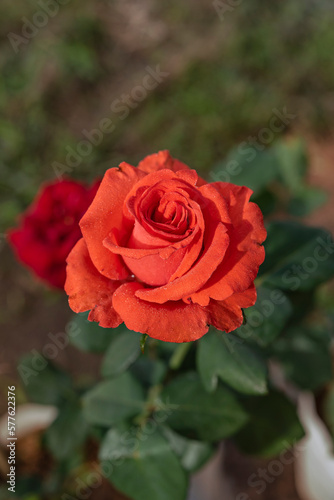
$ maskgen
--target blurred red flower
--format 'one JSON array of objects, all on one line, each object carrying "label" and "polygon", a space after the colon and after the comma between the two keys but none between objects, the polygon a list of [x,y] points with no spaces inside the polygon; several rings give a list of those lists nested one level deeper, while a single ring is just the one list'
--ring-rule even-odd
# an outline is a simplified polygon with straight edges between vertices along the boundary
[{"label": "blurred red flower", "polygon": [[266,237],[262,214],[258,206],[249,202],[252,193],[250,189],[223,182],[207,183],[184,164],[172,158],[166,150],[146,158],[136,167],[123,163],[117,168],[111,168],[106,172],[93,202],[80,222],[83,236],[69,254],[65,289],[69,296],[70,307],[76,312],[91,310],[89,318],[104,327],[117,327],[122,321],[130,329],[164,341],[181,342],[196,340],[206,333],[210,324],[229,333],[243,323],[242,309],[254,305],[256,298],[254,280],[264,259],[264,248],[262,244]]},{"label": "blurred red flower", "polygon": [[66,258],[73,247],[81,236],[81,231],[78,223],[92,201],[100,184],[100,180],[95,182],[90,188],[76,181],[68,179],[44,184],[31,205],[20,217],[19,228],[11,229],[7,232],[8,239],[18,259],[29,268],[40,278],[53,287],[63,288],[66,276]]}]

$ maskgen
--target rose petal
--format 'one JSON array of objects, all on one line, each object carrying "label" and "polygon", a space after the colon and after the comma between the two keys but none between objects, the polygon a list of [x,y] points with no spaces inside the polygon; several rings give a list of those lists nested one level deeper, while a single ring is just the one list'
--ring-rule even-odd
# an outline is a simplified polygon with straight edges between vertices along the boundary
[{"label": "rose petal", "polygon": [[[121,255],[125,263],[138,280],[155,287],[165,285],[176,272],[178,277],[188,271],[200,253],[202,245],[202,238],[198,235],[198,231],[204,232],[204,223],[201,209],[197,203],[190,198],[192,194],[204,203],[202,195],[198,190],[182,179],[178,178],[173,172],[166,170],[161,171],[150,174],[136,184],[135,189],[130,192],[126,201],[135,220],[131,236],[124,246],[118,244],[116,235],[112,232],[102,243],[113,253]],[[151,219],[160,206],[162,211],[160,215],[164,213],[168,203],[182,204],[187,207],[187,216],[184,220],[187,226],[187,230],[173,239],[170,232],[166,232],[167,224],[160,224]],[[152,187],[147,189],[145,184],[152,182]],[[187,260],[183,263],[183,257],[187,252]],[[218,196],[217,190],[211,190]],[[149,211],[150,207],[154,207],[154,211]],[[197,243],[193,249],[192,242]],[[172,208],[175,214],[175,204]],[[149,200],[147,207],[145,203]],[[195,182],[194,175],[192,181]]]},{"label": "rose petal", "polygon": [[165,169],[150,173],[147,175],[142,177],[137,183],[128,193],[125,199],[124,205],[130,209],[126,213],[130,212],[133,216],[138,218],[138,214],[137,210],[141,199],[146,194],[147,190],[152,191],[159,182],[171,180],[178,180],[180,185],[184,181],[177,179],[176,174],[171,171],[172,170]]},{"label": "rose petal", "polygon": [[257,296],[256,290],[253,284],[249,289],[239,294],[235,294],[224,301],[219,301],[211,300],[209,306],[206,308],[210,316],[210,323],[218,329],[228,333],[237,329],[243,324],[243,317],[242,308],[247,308],[252,306],[255,304]]},{"label": "rose petal", "polygon": [[264,227],[262,214],[257,205],[248,202],[253,191],[245,187],[241,187],[226,183],[213,183],[212,185],[224,196],[228,203],[230,216],[232,221],[232,229],[230,233],[231,240],[225,258],[217,268],[203,288],[192,295],[192,300],[197,303],[206,306],[211,298],[219,301],[224,300],[234,294],[247,290],[257,276],[259,267],[264,260],[265,254],[264,246],[261,246],[266,237],[266,231]]},{"label": "rose petal", "polygon": [[175,300],[186,299],[204,285],[222,259],[228,246],[229,239],[226,228],[222,223],[218,223],[216,229],[211,231],[210,240],[207,242],[206,249],[192,268],[187,273],[164,286],[158,288],[138,290],[137,296],[145,301],[154,302],[161,304],[170,300]]},{"label": "rose petal", "polygon": [[[190,195],[187,191],[196,191],[196,189],[182,181],[174,178],[167,182],[157,182],[151,189],[147,190],[143,199],[137,196],[136,200],[134,204],[135,218],[139,223],[137,227],[135,226],[132,238],[138,241],[140,247],[141,244],[152,246],[155,245],[153,238],[161,241],[159,244],[163,245],[162,240],[167,241],[168,244],[182,240],[191,233],[192,229],[196,224],[196,213],[200,210],[197,203],[190,199]],[[178,224],[173,224],[164,220],[163,222],[158,220],[161,215],[158,211],[166,208],[165,204],[169,206],[178,206]],[[142,234],[135,235],[141,227]],[[145,229],[146,236],[142,233]]]},{"label": "rose petal", "polygon": [[[38,239],[37,238],[33,227],[29,227],[26,223],[22,228],[10,230],[7,233],[7,237],[16,255],[22,263],[33,269],[36,273],[43,272],[52,262],[52,255],[46,243]],[[38,259],[35,258],[38,254]]]},{"label": "rose petal", "polygon": [[198,190],[202,197],[198,201],[200,204],[203,212],[204,218],[206,225],[214,223],[217,221],[221,221],[227,226],[231,224],[231,218],[229,213],[229,209],[224,196],[211,184],[206,184],[198,189]]},{"label": "rose petal", "polygon": [[198,222],[189,235],[178,241],[174,242],[169,242],[160,238],[149,235],[137,220],[135,222],[132,234],[126,246],[122,246],[116,235],[113,231],[103,240],[103,245],[113,253],[134,259],[141,259],[146,256],[159,254],[161,258],[165,260],[169,258],[173,253],[181,248],[190,247],[194,240],[198,241],[198,234],[204,230],[204,223],[200,211],[196,214]]},{"label": "rose petal", "polygon": [[183,259],[173,275],[169,278],[169,282],[171,282],[182,276],[188,272],[199,256],[202,249],[203,243],[203,231],[199,230],[196,234],[194,232],[194,237],[191,243],[186,248],[186,252]]},{"label": "rose petal", "polygon": [[147,334],[153,338],[169,342],[187,342],[196,340],[201,337],[208,331],[207,314],[205,310],[196,304],[185,305],[182,301],[174,302],[168,302],[162,305],[149,303],[141,300],[135,295],[139,290],[143,289],[143,286],[135,282],[125,284],[118,288],[113,297],[113,305],[115,309],[122,318],[128,329]]},{"label": "rose petal", "polygon": [[[166,182],[161,182],[157,183],[150,189],[146,190],[145,194],[141,198],[138,194],[134,203],[135,217],[150,235],[166,239],[170,242],[182,239],[190,229],[194,222],[193,210],[191,200],[189,194],[180,187],[191,187],[187,185],[180,186],[180,182],[175,179]],[[177,213],[176,222],[166,221],[171,212]]]},{"label": "rose petal", "polygon": [[126,197],[131,189],[145,174],[138,169],[127,164],[123,163],[119,168],[112,168],[107,171],[102,181],[95,198],[80,222],[80,226],[89,251],[90,256],[95,266],[101,274],[111,279],[125,279],[129,274],[121,258],[117,255],[112,253],[103,245],[103,241],[109,234],[112,229],[117,230],[122,234],[127,232],[129,223],[123,216],[123,205]]},{"label": "rose petal", "polygon": [[152,286],[160,286],[167,283],[172,275],[178,268],[186,252],[186,248],[184,248],[179,244],[176,250],[173,246],[162,248],[148,248],[140,249],[122,247],[115,245],[113,238],[110,236],[104,240],[104,244],[111,252],[122,255],[124,261],[136,278]]},{"label": "rose petal", "polygon": [[[52,248],[47,242],[39,240],[34,227],[29,227],[29,224],[23,224],[23,228],[7,231],[7,237],[17,258],[29,269],[33,271],[37,277],[52,286],[63,290],[66,276],[65,265],[65,259],[68,253],[68,251],[65,256],[63,251],[58,252],[58,248]],[[75,238],[69,248],[69,251],[79,238]]]},{"label": "rose petal", "polygon": [[[160,286],[165,284],[170,281],[172,276],[180,276],[186,272],[196,260],[202,247],[204,225],[201,213],[198,213],[199,222],[190,235],[182,240],[165,247],[163,246],[156,248],[130,248],[119,246],[116,237],[112,233],[104,240],[103,244],[112,252],[121,255],[125,263],[134,275],[138,279],[151,286]],[[134,246],[130,237],[129,245]],[[156,239],[155,241],[166,243],[165,241]],[[139,223],[136,221],[135,226]],[[186,259],[183,258],[186,254]]]},{"label": "rose petal", "polygon": [[159,254],[147,256],[140,259],[135,259],[127,257],[123,257],[125,263],[133,274],[135,275],[137,279],[151,286],[161,286],[167,283],[180,265],[186,252],[186,248],[181,248],[173,253],[168,259],[163,259]]},{"label": "rose petal", "polygon": [[[182,162],[178,160],[173,158],[167,150],[159,152],[155,154],[150,155],[145,158],[139,163],[138,168],[147,173],[151,173],[160,170],[164,169],[168,169],[174,172],[177,172],[191,169],[188,166]],[[197,179],[197,186],[203,186],[207,182],[199,176]]]},{"label": "rose petal", "polygon": [[[204,249],[202,254],[197,261],[188,272],[177,278],[166,285],[152,290],[147,289],[138,291],[137,296],[144,300],[152,302],[163,303],[169,300],[189,299],[192,295],[203,287],[223,259],[229,244],[229,237],[227,232],[230,222],[226,203],[224,199],[215,188],[208,184],[196,190],[196,200],[201,206],[204,218],[205,228],[204,240],[203,245]],[[209,303],[208,299],[205,305]]]},{"label": "rose petal", "polygon": [[19,228],[7,231],[8,239],[17,257],[39,277],[50,285],[63,289],[66,275],[66,258],[72,248],[82,235],[78,224],[80,219],[87,209],[94,196],[94,190],[76,181],[66,179],[42,184],[34,200],[24,213],[19,218]]},{"label": "rose petal", "polygon": [[190,169],[188,170],[180,170],[176,172],[176,175],[181,179],[194,186],[196,186],[198,179],[198,175],[196,171],[197,170]]},{"label": "rose petal", "polygon": [[252,195],[253,191],[244,186],[237,186],[233,184],[216,182],[212,184],[228,202],[230,215],[233,225],[244,231],[243,239],[245,249],[250,241],[255,241],[259,244],[261,244],[265,241],[267,234],[263,221],[263,216],[261,210],[256,204],[249,202]]},{"label": "rose petal", "polygon": [[138,164],[138,168],[147,173],[155,172],[159,170],[166,169],[176,172],[180,170],[190,170],[188,166],[180,161],[173,158],[167,150],[163,150],[155,154],[150,155],[146,157]]},{"label": "rose petal", "polygon": [[122,284],[117,281],[113,281],[105,277],[98,272],[91,261],[86,244],[83,238],[77,243],[67,258],[67,276],[65,286],[65,290],[69,297],[69,304],[72,310],[77,313],[91,310],[89,316],[88,320],[99,322],[100,326],[108,328],[115,328],[123,321],[113,308],[112,301],[113,292]]}]

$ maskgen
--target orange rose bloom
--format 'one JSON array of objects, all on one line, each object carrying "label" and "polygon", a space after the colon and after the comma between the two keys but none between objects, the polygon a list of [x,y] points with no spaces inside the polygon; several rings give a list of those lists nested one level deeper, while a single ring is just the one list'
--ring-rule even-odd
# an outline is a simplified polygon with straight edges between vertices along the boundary
[{"label": "orange rose bloom", "polygon": [[90,311],[89,320],[98,322],[103,327],[116,327],[123,321],[128,329],[147,334],[153,338],[171,342],[187,342],[203,337],[210,325],[230,333],[243,323],[242,309],[254,305],[256,301],[255,279],[260,265],[265,258],[262,244],[266,237],[262,214],[258,206],[248,201],[252,193],[250,189],[223,182],[207,183],[198,177],[197,173],[179,161],[172,158],[166,150],[144,158],[137,168],[125,163],[106,172],[95,198],[80,222],[83,237],[72,250],[67,259],[67,278],[65,286],[71,308],[76,312]]}]

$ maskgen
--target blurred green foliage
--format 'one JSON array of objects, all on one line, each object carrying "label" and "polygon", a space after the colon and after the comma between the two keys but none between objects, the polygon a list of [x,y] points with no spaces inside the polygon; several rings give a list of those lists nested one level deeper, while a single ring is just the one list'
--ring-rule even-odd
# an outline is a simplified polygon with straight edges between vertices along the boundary
[{"label": "blurred green foliage", "polygon": [[[285,3],[275,0],[268,4],[255,0],[243,2],[221,20],[211,4],[173,1],[163,4],[142,2],[139,10],[131,3],[98,1],[93,3],[73,0],[59,6],[57,14],[49,17],[45,26],[37,29],[36,35],[18,44],[15,52],[9,37],[9,33],[21,36],[26,20],[33,22],[41,7],[35,0],[13,2],[3,0],[0,7],[2,23],[0,30],[0,112],[0,232],[14,223],[16,215],[32,200],[41,181],[56,177],[51,164],[55,161],[64,162],[67,147],[75,148],[83,138],[82,129],[93,130],[102,118],[115,118],[116,127],[70,174],[75,177],[89,180],[123,159],[136,162],[146,154],[167,148],[203,173],[224,156],[231,146],[266,126],[272,115],[272,109],[285,107],[297,116],[291,127],[308,127],[314,132],[322,132],[332,125],[331,92],[334,82],[334,61],[332,55],[334,40],[334,11],[330,1],[317,2],[310,0],[301,4],[296,0]],[[142,80],[146,66],[156,67],[157,63],[171,75],[121,120],[110,111],[111,103]],[[203,47],[204,57],[191,52],[191,46],[196,43]]]}]

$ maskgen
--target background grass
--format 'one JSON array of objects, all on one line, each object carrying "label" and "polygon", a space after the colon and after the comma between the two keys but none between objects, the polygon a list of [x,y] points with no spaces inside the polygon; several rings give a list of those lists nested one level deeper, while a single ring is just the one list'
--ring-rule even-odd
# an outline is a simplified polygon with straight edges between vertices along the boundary
[{"label": "background grass", "polygon": [[274,108],[285,107],[298,116],[292,126],[322,135],[331,128],[333,119],[334,60],[332,53],[334,42],[334,6],[328,1],[272,1],[268,4],[255,0],[241,2],[239,6],[227,11],[221,20],[213,4],[202,1],[169,2],[165,4],[143,0],[139,2],[121,2],[72,0],[59,8],[58,13],[25,44],[20,44],[15,54],[7,34],[21,35],[25,19],[33,21],[35,13],[42,10],[37,1],[3,0],[0,7],[1,25],[0,68],[2,77],[0,83],[0,168],[1,182],[0,231],[13,224],[16,216],[32,199],[41,181],[54,178],[53,161],[64,161],[67,146],[75,147],[82,138],[82,129],[92,130],[102,117],[111,117],[110,104],[126,90],[141,82],[147,66],[155,67],[158,63],[170,76],[122,121],[118,119],[116,128],[73,172],[73,176],[83,179],[90,179],[121,160],[137,161],[147,154],[167,147],[176,156],[204,172],[215,162],[225,156],[230,147],[267,124]]}]

